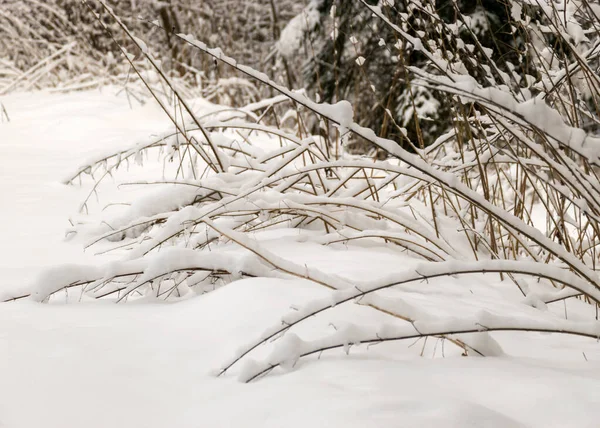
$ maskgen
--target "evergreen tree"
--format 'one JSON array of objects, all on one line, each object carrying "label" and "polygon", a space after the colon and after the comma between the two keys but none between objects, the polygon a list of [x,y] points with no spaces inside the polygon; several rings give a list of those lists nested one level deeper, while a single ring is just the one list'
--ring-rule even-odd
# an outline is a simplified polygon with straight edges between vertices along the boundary
[{"label": "evergreen tree", "polygon": [[[347,99],[354,103],[356,117],[363,125],[378,131],[381,136],[392,138],[404,145],[408,142],[403,136],[405,131],[410,141],[428,145],[450,126],[445,120],[451,107],[444,96],[423,87],[412,85],[408,66],[425,67],[427,60],[422,54],[399,40],[392,29],[378,18],[361,1],[313,0],[298,18],[306,22],[302,32],[296,32],[296,37],[303,37],[303,48],[290,53],[290,41],[285,41],[288,49],[280,52],[290,60],[302,61],[302,78],[306,86],[326,102]],[[481,61],[475,63],[464,61],[470,73],[486,85],[499,83],[486,81],[491,74],[512,72],[510,64],[519,64],[519,40],[510,28],[510,8],[501,0],[458,1],[438,0],[434,4],[414,1],[368,0],[367,4],[381,7],[390,22],[401,27],[407,33],[435,46],[444,58],[452,58],[461,53],[449,33],[458,32],[464,44],[474,46]],[[484,55],[488,55],[498,66],[498,70],[486,70],[483,65],[488,62]],[[315,16],[318,11],[318,21],[312,23],[310,18]],[[527,70],[518,70],[522,75]]]}]

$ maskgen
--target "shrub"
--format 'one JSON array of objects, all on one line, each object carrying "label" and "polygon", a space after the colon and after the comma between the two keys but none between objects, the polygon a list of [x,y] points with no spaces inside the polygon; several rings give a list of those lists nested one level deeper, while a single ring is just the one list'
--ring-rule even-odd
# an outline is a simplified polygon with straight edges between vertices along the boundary
[{"label": "shrub", "polygon": [[[284,317],[284,324],[275,326],[242,350],[224,367],[223,373],[265,341],[277,338],[308,318],[344,302],[356,302],[408,322],[401,327],[375,330],[361,324],[309,343],[289,333],[276,342],[276,352],[264,362],[246,366],[242,379],[251,380],[278,366],[324,350],[356,344],[434,336],[450,340],[469,354],[490,355],[497,351],[490,339],[471,341],[457,335],[471,333],[486,338],[487,332],[500,330],[558,332],[596,338],[600,333],[598,321],[572,322],[540,312],[522,319],[501,313],[434,320],[423,318],[418,310],[379,295],[378,291],[443,276],[492,273],[513,284],[528,305],[539,308],[569,298],[581,298],[597,308],[600,301],[600,281],[596,269],[600,226],[599,137],[592,133],[598,124],[598,23],[599,7],[586,1],[559,5],[553,2],[507,3],[511,33],[524,48],[511,57],[499,57],[479,42],[473,21],[455,10],[458,21],[447,22],[437,9],[422,2],[410,2],[430,28],[429,33],[405,31],[414,17],[387,0],[377,5],[361,0],[366,16],[372,14],[391,40],[383,40],[396,56],[417,54],[423,59],[413,66],[406,56],[400,59],[414,86],[444,97],[448,112],[445,131],[426,147],[404,135],[412,153],[393,140],[377,136],[378,131],[357,125],[350,102],[316,103],[303,93],[297,93],[189,35],[171,35],[179,42],[265,85],[291,102],[275,124],[294,116],[293,128],[269,125],[262,122],[282,97],[201,118],[194,115],[147,48],[103,2],[99,4],[167,83],[188,119],[172,115],[173,131],[147,143],[125,148],[81,167],[68,183],[87,173],[101,180],[126,163],[152,150],[162,149],[167,159],[177,159],[163,191],[133,205],[120,217],[107,219],[95,227],[76,225],[72,234],[93,234],[90,246],[106,240],[118,241],[116,248],[129,250],[127,260],[101,268],[63,270],[32,289],[31,296],[46,301],[59,291],[74,288],[92,297],[125,301],[148,296],[175,300],[243,276],[295,277],[309,280],[334,290],[330,299],[317,301]],[[273,254],[261,244],[260,233],[282,227],[314,230],[313,239],[321,244],[367,240],[404,249],[423,263],[399,276],[365,283],[332,275]],[[351,155],[340,146],[353,135],[387,153],[387,161]],[[335,125],[340,138],[307,134],[305,124],[312,115],[318,123]],[[246,249],[242,257],[229,251],[233,245]],[[535,217],[534,210],[543,211],[544,225]],[[463,26],[472,44],[463,40]],[[417,131],[423,119],[415,117]]]}]

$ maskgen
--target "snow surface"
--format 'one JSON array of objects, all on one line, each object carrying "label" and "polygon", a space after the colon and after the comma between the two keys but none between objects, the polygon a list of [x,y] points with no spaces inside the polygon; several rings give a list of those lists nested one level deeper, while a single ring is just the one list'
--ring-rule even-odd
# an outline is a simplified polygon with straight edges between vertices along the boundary
[{"label": "snow surface", "polygon": [[[402,291],[390,290],[371,296],[363,305],[345,303],[306,321],[276,346],[266,345],[251,355],[256,364],[246,361],[220,377],[213,375],[243,347],[281,323],[282,316],[316,309],[319,302],[333,302],[330,290],[305,280],[265,278],[240,279],[215,291],[173,304],[142,300],[120,305],[104,302],[47,305],[24,300],[0,305],[0,427],[23,427],[317,427],[598,427],[600,419],[600,347],[597,341],[581,337],[528,333],[500,332],[460,336],[463,341],[498,356],[484,358],[461,357],[462,350],[445,341],[435,339],[391,342],[372,346],[347,344],[342,348],[295,361],[296,351],[312,341],[323,341],[347,331],[348,337],[360,337],[350,323],[360,319],[361,327],[377,329],[385,323],[388,333],[408,326],[365,305],[392,303],[405,314],[430,320],[461,315],[493,320],[495,316],[513,317],[515,323],[538,319],[538,306],[547,310],[548,321],[567,315],[569,321],[578,322],[577,312],[585,309],[579,301],[525,305],[516,288],[489,274],[443,278],[409,284]],[[62,240],[69,221],[91,189],[88,181],[81,187],[58,184],[86,160],[164,131],[168,125],[157,105],[130,106],[124,93],[116,96],[114,87],[99,91],[70,94],[14,94],[0,99],[10,114],[11,123],[0,123],[0,293],[17,290],[37,279],[50,279],[44,268],[61,264],[98,264],[112,259],[82,252],[80,245]],[[409,273],[419,263],[399,251],[370,243],[318,245],[324,239],[288,230],[262,237],[263,248],[297,266],[308,266],[321,275],[339,275],[359,281],[380,281]],[[269,359],[290,363],[247,385],[237,379]],[[133,167],[133,175],[144,178],[148,171]],[[161,171],[158,162],[150,170]]]}]

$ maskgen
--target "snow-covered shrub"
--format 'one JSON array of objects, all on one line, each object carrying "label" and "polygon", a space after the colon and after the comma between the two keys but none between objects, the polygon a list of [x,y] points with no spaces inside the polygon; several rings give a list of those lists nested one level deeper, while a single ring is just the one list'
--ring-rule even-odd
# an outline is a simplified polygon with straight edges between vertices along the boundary
[{"label": "snow-covered shrub", "polygon": [[[118,58],[120,51],[117,45],[132,47],[129,40],[95,1],[69,0],[4,0],[0,9],[0,95],[15,90],[25,90],[48,87],[59,87],[63,90],[77,90],[105,84],[128,81],[131,75],[128,65]],[[183,80],[182,84],[215,87],[217,80],[231,77],[226,69],[222,70],[212,61],[193,53],[174,40],[172,33],[195,31],[199,36],[219,44],[251,66],[259,67],[267,62],[272,48],[279,37],[280,28],[303,7],[302,2],[292,1],[249,0],[205,1],[186,0],[174,2],[147,0],[117,0],[109,3],[111,7],[138,36],[154,41],[153,48],[155,56],[171,74]]]},{"label": "snow-covered shrub", "polygon": [[[238,109],[216,109],[202,117],[196,115],[157,64],[145,43],[134,37],[108,7],[103,6],[175,95],[176,109],[163,105],[175,129],[153,140],[127,147],[84,165],[68,182],[90,173],[99,181],[130,161],[142,162],[148,153],[158,150],[171,165],[158,182],[163,189],[133,203],[116,217],[105,217],[95,224],[76,224],[70,234],[86,238],[89,246],[112,241],[115,250],[126,253],[126,259],[98,267],[60,268],[32,288],[28,296],[41,301],[50,301],[57,292],[74,289],[77,296],[125,301],[143,298],[178,300],[245,276],[297,278],[311,281],[333,290],[330,297],[295,310],[241,351],[223,369],[223,373],[264,342],[274,340],[308,318],[345,302],[356,302],[407,323],[374,329],[360,323],[310,343],[290,334],[275,342],[275,352],[264,362],[247,365],[242,377],[247,381],[304,356],[353,345],[432,336],[447,339],[469,354],[495,355],[501,352],[487,332],[504,330],[558,332],[596,338],[600,335],[600,323],[582,312],[577,322],[561,319],[543,311],[551,303],[577,297],[597,308],[600,298],[600,279],[597,268],[600,233],[600,136],[593,134],[599,120],[595,108],[600,100],[598,6],[585,2],[510,2],[509,29],[522,46],[513,63],[479,43],[477,33],[485,20],[458,14],[457,22],[445,22],[435,9],[413,1],[413,8],[422,7],[441,39],[404,31],[414,16],[403,12],[387,13],[398,3],[387,0],[376,6],[361,0],[362,6],[387,32],[385,46],[399,45],[421,56],[421,63],[404,67],[413,85],[445,98],[448,130],[427,147],[405,136],[413,151],[355,122],[353,106],[346,100],[332,104],[314,102],[303,92],[294,91],[189,35],[177,34],[178,42],[261,83],[281,95]],[[425,318],[419,308],[381,292],[436,278],[472,274],[497,275],[521,294],[521,304],[531,310],[526,318],[515,319],[499,306],[494,313],[484,312],[456,317]],[[403,249],[421,262],[404,273],[369,282],[333,275],[275,253],[263,241],[291,229],[303,231],[298,239],[324,245],[367,240],[370,244]],[[350,155],[338,146],[350,137],[368,142],[387,154],[386,161]],[[310,135],[302,125],[311,116],[325,126],[335,124],[341,139]],[[295,115],[294,128],[265,124],[264,117],[286,99],[288,110],[273,123],[285,123]],[[475,340],[464,338],[466,333],[478,333]],[[469,34],[468,43],[463,39],[463,26]]]}]

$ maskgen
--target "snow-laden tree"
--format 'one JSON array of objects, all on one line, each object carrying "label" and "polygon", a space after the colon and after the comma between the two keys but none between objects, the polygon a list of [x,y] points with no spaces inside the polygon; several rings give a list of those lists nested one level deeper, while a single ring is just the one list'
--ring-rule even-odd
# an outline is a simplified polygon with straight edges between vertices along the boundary
[{"label": "snow-laden tree", "polygon": [[[322,100],[329,102],[344,99],[355,101],[355,111],[358,122],[371,128],[381,136],[399,140],[406,148],[411,146],[403,137],[405,127],[410,141],[428,145],[448,129],[447,119],[452,100],[440,93],[412,83],[414,76],[407,72],[407,67],[423,67],[428,61],[427,57],[395,34],[395,30],[376,16],[360,1],[314,0],[288,24],[278,45],[278,53],[286,59],[302,66],[297,78]],[[442,57],[452,61],[455,55],[463,58],[461,63],[479,83],[496,85],[502,81],[498,73],[515,71],[520,76],[535,75],[535,52],[525,49],[525,41],[529,36],[523,27],[511,25],[511,14],[517,11],[503,0],[487,0],[482,2],[441,0],[433,1],[402,0],[398,1],[370,1],[364,3],[381,7],[382,15],[410,35],[425,42]],[[533,6],[529,6],[535,21],[548,22],[548,18]],[[483,70],[491,60],[498,69]]]}]

